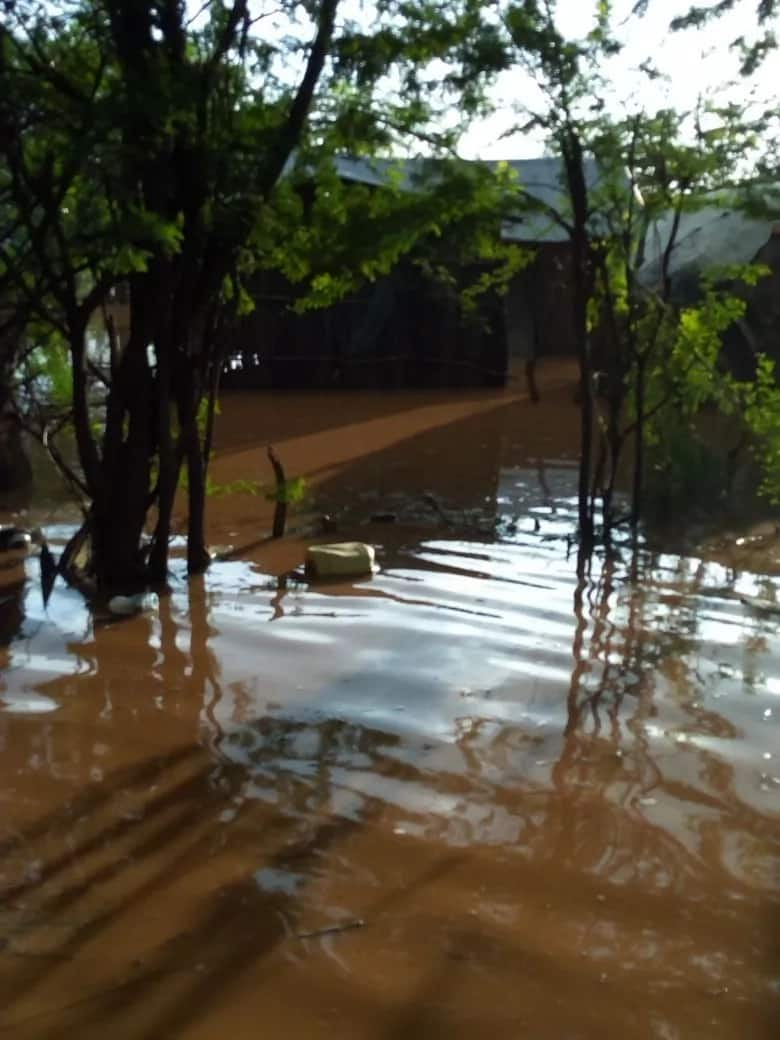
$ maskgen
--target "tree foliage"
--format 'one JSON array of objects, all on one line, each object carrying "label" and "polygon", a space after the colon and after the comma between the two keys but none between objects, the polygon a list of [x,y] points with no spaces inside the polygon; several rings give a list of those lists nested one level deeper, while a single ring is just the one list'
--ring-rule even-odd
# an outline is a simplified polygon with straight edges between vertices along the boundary
[{"label": "tree foliage", "polygon": [[[503,58],[475,0],[377,0],[360,24],[334,0],[250,4],[245,0],[210,0],[193,15],[181,0],[62,0],[58,3],[12,0],[0,33],[0,311],[16,313],[43,344],[55,336],[68,350],[72,376],[72,410],[81,472],[72,474],[83,495],[97,581],[103,588],[138,585],[165,578],[174,497],[183,465],[187,474],[189,567],[196,572],[206,564],[203,511],[212,423],[204,439],[196,421],[204,398],[214,406],[221,362],[219,328],[247,300],[244,281],[258,267],[271,266],[309,283],[311,297],[322,302],[342,292],[357,278],[374,278],[435,224],[429,200],[359,192],[347,200],[328,159],[346,146],[369,154],[408,144],[415,135],[430,149],[449,149],[458,127],[441,130],[440,114],[456,95],[465,113],[479,111],[485,75]],[[129,292],[129,336],[121,343],[108,323],[110,352],[103,365],[89,347],[95,325],[121,287]],[[459,220],[480,210],[480,199],[461,205],[449,179],[451,215]]]},{"label": "tree foliage", "polygon": [[[25,387],[47,382],[54,395],[69,392],[80,465],[69,476],[82,495],[95,579],[104,590],[165,579],[174,499],[184,469],[188,509],[188,563],[193,572],[205,566],[204,506],[225,322],[252,304],[247,287],[257,271],[275,270],[300,287],[299,307],[325,306],[409,255],[429,272],[451,281],[453,269],[480,260],[483,275],[464,289],[465,306],[485,289],[503,286],[527,257],[499,240],[499,217],[528,202],[505,168],[466,167],[451,152],[464,123],[487,110],[486,84],[499,72],[522,69],[529,92],[514,98],[522,128],[541,130],[561,163],[566,204],[548,214],[569,239],[582,404],[580,518],[583,537],[593,539],[596,498],[601,497],[608,528],[618,464],[629,441],[634,455],[633,521],[641,511],[645,445],[684,397],[690,410],[706,400],[733,403],[761,441],[769,473],[776,464],[775,425],[761,415],[771,396],[768,364],[760,358],[755,386],[727,389],[715,360],[722,331],[739,316],[739,298],[726,287],[706,287],[698,303],[682,309],[672,298],[669,266],[681,217],[741,177],[763,129],[737,106],[706,102],[694,112],[614,110],[607,105],[609,62],[621,49],[609,0],[594,2],[591,28],[582,39],[568,36],[554,0],[374,0],[359,9],[331,0],[212,0],[192,11],[180,0],[5,0],[0,37],[0,322],[18,342],[26,329]],[[332,159],[346,153],[383,158],[381,185],[345,185]],[[648,235],[670,213],[656,285],[640,277]],[[388,158],[422,149],[431,158],[413,192]],[[118,291],[128,293],[129,333],[120,340],[110,316]],[[722,0],[680,15],[697,25],[733,6]],[[770,30],[776,4],[762,2],[758,21]],[[105,323],[108,349],[94,349],[95,329]]]},{"label": "tree foliage", "polygon": [[[749,0],[746,6],[745,0],[716,0],[706,5],[680,3],[680,13],[671,20],[670,29],[675,32],[691,29],[705,29],[719,18],[736,10],[741,5],[754,9],[758,34],[740,34],[731,44],[740,53],[742,74],[751,76],[763,63],[769,54],[776,50],[778,41],[776,29],[773,23],[780,11],[780,2],[776,0]],[[653,5],[653,0],[638,0],[633,9],[634,15],[643,16]]]},{"label": "tree foliage", "polygon": [[[769,359],[757,358],[758,380],[739,384],[722,365],[722,337],[746,313],[743,289],[767,273],[754,265],[704,273],[697,298],[682,305],[673,292],[672,265],[683,216],[728,197],[733,206],[742,198],[733,191],[759,161],[765,123],[761,117],[750,119],[739,104],[702,101],[694,111],[646,111],[638,104],[619,111],[607,104],[609,61],[620,49],[610,3],[594,3],[592,29],[583,39],[568,39],[554,0],[526,0],[506,6],[505,22],[512,59],[537,85],[535,100],[517,102],[522,127],[540,127],[563,164],[566,205],[554,216],[570,239],[575,288],[574,317],[579,336],[582,412],[580,483],[580,530],[585,542],[593,538],[596,501],[601,501],[604,533],[623,518],[614,512],[614,493],[621,464],[629,454],[633,473],[630,519],[636,526],[642,513],[647,449],[652,446],[656,465],[670,465],[677,443],[669,434],[691,424],[704,405],[738,417],[750,432],[766,473],[764,492],[776,497],[777,424],[762,413],[780,404]],[[766,21],[774,12],[766,4],[758,14]],[[588,176],[587,161],[594,162],[598,175]],[[657,253],[655,266],[647,262],[654,245]],[[641,16],[649,5],[639,4],[634,13]]]}]

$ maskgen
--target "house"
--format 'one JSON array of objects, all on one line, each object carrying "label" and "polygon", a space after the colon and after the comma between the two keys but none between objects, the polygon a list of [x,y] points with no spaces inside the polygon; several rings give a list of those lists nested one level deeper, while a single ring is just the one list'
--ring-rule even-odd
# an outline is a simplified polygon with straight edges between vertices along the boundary
[{"label": "house", "polygon": [[[744,318],[734,324],[724,335],[723,361],[738,379],[750,379],[755,375],[755,357],[760,352],[772,358],[780,369],[780,205],[776,209],[777,220],[772,219],[773,207],[767,198],[762,215],[751,215],[750,210],[715,203],[694,211],[682,212],[668,266],[672,301],[681,305],[690,304],[701,297],[703,274],[728,265],[764,264],[771,273],[752,288],[736,282],[732,290],[746,300],[747,307]],[[649,287],[659,286],[662,276],[662,258],[672,231],[674,215],[668,212],[648,230],[644,250],[645,257],[640,272],[641,281]]]},{"label": "house", "polygon": [[[534,250],[534,260],[512,280],[505,295],[485,294],[477,315],[464,314],[456,293],[432,279],[427,279],[409,261],[401,262],[391,274],[363,287],[359,292],[324,310],[298,314],[291,309],[297,290],[280,276],[269,272],[258,278],[252,290],[256,309],[228,330],[223,387],[432,386],[503,386],[510,361],[575,353],[571,300],[570,253],[567,232],[554,218],[568,210],[560,160],[552,158],[509,161],[530,203],[521,214],[511,214],[496,231],[502,239]],[[341,180],[382,190],[392,176],[403,191],[419,191],[420,174],[431,161],[339,158],[336,164]],[[592,160],[585,169],[590,188],[596,185],[599,173]]]}]

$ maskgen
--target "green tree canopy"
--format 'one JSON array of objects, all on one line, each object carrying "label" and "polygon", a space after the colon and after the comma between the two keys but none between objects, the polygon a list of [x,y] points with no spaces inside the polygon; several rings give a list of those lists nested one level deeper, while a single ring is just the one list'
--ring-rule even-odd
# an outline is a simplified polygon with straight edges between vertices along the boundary
[{"label": "green tree canopy", "polygon": [[[105,588],[165,577],[172,505],[182,462],[187,466],[189,505],[188,558],[192,571],[205,565],[203,506],[206,458],[197,420],[202,399],[213,398],[221,362],[217,332],[229,309],[241,303],[243,276],[257,266],[276,265],[334,293],[357,275],[373,277],[437,222],[423,202],[392,192],[382,201],[359,194],[346,201],[327,158],[347,148],[369,154],[424,144],[428,152],[451,150],[458,126],[442,129],[442,113],[456,101],[465,118],[481,109],[484,82],[504,59],[495,26],[484,21],[478,0],[376,0],[360,20],[337,0],[207,3],[194,13],[180,0],[64,0],[58,3],[12,0],[0,31],[0,289],[5,310],[15,309],[67,347],[72,368],[73,412],[96,577]],[[129,288],[130,330],[126,343],[113,342],[109,367],[100,373],[88,349],[90,323],[120,284]],[[352,214],[358,206],[371,211],[383,233],[360,243]],[[314,208],[302,208],[297,184],[319,183]],[[446,200],[452,215],[461,218],[480,201],[463,205],[456,189]],[[152,543],[145,548],[142,536],[151,508],[157,519]],[[349,255],[333,247],[341,233],[350,240]],[[100,430],[93,423],[95,395],[102,400]],[[395,203],[404,225],[379,211]]]}]

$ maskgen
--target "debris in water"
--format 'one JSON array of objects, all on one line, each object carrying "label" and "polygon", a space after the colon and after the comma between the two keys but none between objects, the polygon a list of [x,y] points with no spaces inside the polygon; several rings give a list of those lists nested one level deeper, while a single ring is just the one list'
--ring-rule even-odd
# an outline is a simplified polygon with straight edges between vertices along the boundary
[{"label": "debris in water", "polygon": [[223,561],[235,551],[235,547],[230,544],[225,545],[219,545],[208,548],[209,554],[213,560],[219,561]]},{"label": "debris in water", "polygon": [[745,536],[737,538],[735,543],[737,547],[744,547],[759,544],[773,538],[778,532],[777,526],[772,522],[766,522],[756,525],[750,529]]},{"label": "debris in water", "polygon": [[313,939],[337,934],[359,928],[364,927],[365,923],[363,919],[357,918],[342,923],[324,927],[319,929],[296,933],[295,937],[302,940]]},{"label": "debris in water", "polygon": [[115,616],[129,616],[139,613],[147,613],[156,610],[158,606],[158,597],[152,593],[140,593],[132,596],[118,595],[111,598],[107,604],[108,611]]},{"label": "debris in water", "polygon": [[450,526],[450,520],[442,507],[434,495],[427,491],[422,497],[422,499],[438,516],[444,525]]},{"label": "debris in water", "polygon": [[744,595],[739,595],[740,602],[751,609],[763,613],[780,615],[780,604],[767,601],[756,597]]},{"label": "debris in water", "polygon": [[375,552],[372,546],[358,542],[344,542],[309,547],[306,553],[306,570],[316,578],[362,577],[372,574],[375,568]]},{"label": "debris in water", "polygon": [[42,540],[40,548],[40,571],[41,587],[44,610],[48,603],[56,578],[58,571],[58,565],[46,542]]}]

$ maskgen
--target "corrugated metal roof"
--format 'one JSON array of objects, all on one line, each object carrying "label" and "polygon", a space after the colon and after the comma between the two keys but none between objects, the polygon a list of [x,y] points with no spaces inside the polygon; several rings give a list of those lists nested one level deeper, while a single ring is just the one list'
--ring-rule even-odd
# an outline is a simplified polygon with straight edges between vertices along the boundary
[{"label": "corrugated metal roof", "polygon": [[[737,209],[712,205],[696,211],[682,214],[669,265],[669,273],[673,281],[687,285],[691,282],[697,282],[701,272],[709,268],[725,265],[751,263],[773,233],[772,220],[751,217]],[[645,241],[645,260],[640,270],[641,281],[648,286],[660,283],[663,254],[672,230],[674,214],[669,211],[650,227]]]},{"label": "corrugated metal roof", "polygon": [[[336,161],[338,171],[344,179],[378,187],[388,185],[395,177],[402,190],[418,190],[426,178],[435,174],[436,160],[426,159],[368,159],[340,156]],[[533,199],[565,217],[568,210],[568,194],[563,185],[564,170],[560,160],[552,157],[533,159],[514,159],[486,162],[485,166],[495,169],[504,163],[517,173],[520,184]],[[522,218],[507,220],[502,227],[502,238],[520,243],[563,242],[568,240],[567,232],[550,215],[530,209]],[[600,175],[596,162],[590,158],[585,165],[586,180],[591,189],[599,183]]]},{"label": "corrugated metal roof", "polygon": [[[506,160],[507,164],[516,172],[521,186],[531,197],[565,218],[569,216],[568,190],[565,186],[565,176],[562,162],[553,156],[528,160]],[[568,232],[558,224],[552,216],[539,212],[530,211],[527,216],[505,223],[502,232],[504,239],[521,243],[540,242],[556,243],[568,241]],[[584,165],[585,178],[589,189],[593,189],[599,184],[601,177],[597,162],[592,159],[586,159]]]}]

